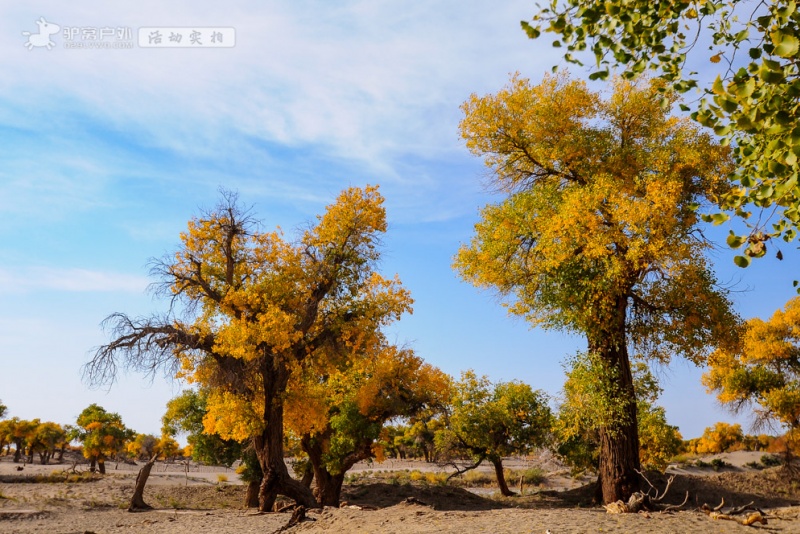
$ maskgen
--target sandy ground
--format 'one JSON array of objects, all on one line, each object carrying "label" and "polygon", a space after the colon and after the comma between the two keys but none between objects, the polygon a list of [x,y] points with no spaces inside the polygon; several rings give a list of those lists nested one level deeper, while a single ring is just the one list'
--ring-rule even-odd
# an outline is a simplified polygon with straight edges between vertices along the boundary
[{"label": "sandy ground", "polygon": [[[293,533],[411,533],[456,532],[515,533],[570,533],[603,532],[631,533],[748,532],[800,532],[800,484],[788,480],[776,469],[760,471],[733,467],[720,473],[675,466],[676,477],[667,501],[680,502],[687,490],[691,498],[683,511],[666,514],[613,515],[589,503],[590,488],[559,482],[569,478],[562,474],[549,478],[546,484],[526,495],[504,499],[479,495],[458,487],[430,485],[394,484],[365,479],[359,484],[346,487],[342,498],[348,503],[341,508],[309,511],[309,520],[287,530]],[[125,509],[133,488],[137,467],[108,463],[108,475],[90,482],[26,483],[36,472],[46,474],[72,465],[26,466],[19,472],[8,457],[0,457],[0,533],[151,533],[196,534],[200,532],[239,533],[251,532],[276,533],[288,522],[289,513],[259,514],[241,508],[245,490],[232,470],[193,466],[187,474],[180,465],[158,465],[149,482],[144,499],[157,509],[149,512],[129,513]],[[697,509],[704,502],[717,505],[723,497],[729,505],[742,505],[752,501],[768,513],[769,524],[747,527],[728,521],[713,521]],[[400,463],[361,465],[359,470],[438,469],[420,462]],[[724,459],[733,466],[742,465],[762,456],[736,453]],[[666,478],[653,477],[653,484],[663,488]],[[229,478],[220,484],[219,475]]]}]

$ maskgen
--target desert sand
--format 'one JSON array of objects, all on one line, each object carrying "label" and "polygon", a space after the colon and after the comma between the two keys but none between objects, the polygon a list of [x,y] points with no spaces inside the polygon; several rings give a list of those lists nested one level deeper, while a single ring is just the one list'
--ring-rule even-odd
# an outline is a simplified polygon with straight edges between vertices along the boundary
[{"label": "desert sand", "polygon": [[[424,533],[457,532],[515,533],[581,533],[590,532],[621,533],[754,532],[800,532],[800,488],[777,469],[754,470],[743,465],[760,457],[760,453],[735,453],[720,456],[732,466],[719,471],[672,466],[676,476],[665,502],[680,503],[688,490],[690,499],[680,512],[612,515],[590,502],[592,488],[553,469],[543,485],[526,489],[525,495],[508,498],[495,497],[488,488],[480,488],[479,494],[464,488],[421,483],[393,484],[366,476],[343,490],[343,507],[309,511],[307,520],[283,532],[302,533]],[[125,510],[133,489],[137,466],[108,464],[108,475],[85,482],[32,483],[36,476],[73,467],[69,464],[43,466],[27,464],[20,472],[8,457],[0,457],[0,533],[110,533],[125,532],[195,534],[202,532],[237,533],[278,533],[291,517],[289,513],[262,514],[241,508],[245,491],[234,471],[217,467],[192,466],[187,473],[181,465],[158,464],[150,478],[144,498],[155,510],[131,514]],[[767,513],[768,524],[746,527],[730,521],[713,520],[698,509],[704,502],[716,506],[723,497],[728,505],[742,505],[752,502]],[[438,467],[418,461],[359,465],[361,472],[406,469],[432,470]],[[652,482],[663,489],[666,476],[653,476]]]}]

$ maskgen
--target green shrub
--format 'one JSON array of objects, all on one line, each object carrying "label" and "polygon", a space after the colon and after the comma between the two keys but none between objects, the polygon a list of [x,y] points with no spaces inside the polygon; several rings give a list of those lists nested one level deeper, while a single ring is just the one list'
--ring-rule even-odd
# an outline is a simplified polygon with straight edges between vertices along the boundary
[{"label": "green shrub", "polygon": [[716,471],[717,471],[722,468],[729,467],[732,465],[720,458],[715,458],[710,462],[710,466]]},{"label": "green shrub", "polygon": [[760,459],[761,463],[766,467],[772,467],[777,466],[781,464],[781,459],[777,456],[769,454],[765,454]]},{"label": "green shrub", "polygon": [[546,473],[541,469],[536,467],[532,467],[524,470],[520,473],[516,471],[516,481],[521,477],[525,485],[538,485],[542,483],[546,480]]}]

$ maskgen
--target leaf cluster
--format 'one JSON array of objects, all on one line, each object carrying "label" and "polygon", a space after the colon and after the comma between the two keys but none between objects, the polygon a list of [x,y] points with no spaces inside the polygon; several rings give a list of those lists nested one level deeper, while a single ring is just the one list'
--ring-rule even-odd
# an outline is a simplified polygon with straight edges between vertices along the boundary
[{"label": "leaf cluster", "polygon": [[[532,23],[522,22],[522,26],[531,38],[539,38],[544,31],[559,37],[552,45],[565,47],[565,60],[581,64],[576,54],[586,51],[595,57],[597,67],[590,79],[606,79],[614,66],[619,66],[623,77],[633,78],[647,71],[655,71],[668,87],[682,93],[699,86],[705,67],[698,71],[687,70],[687,64],[695,67],[708,60],[719,73],[694,108],[682,106],[697,122],[714,130],[733,151],[737,166],[729,176],[736,185],[720,198],[719,207],[749,221],[753,209],[767,215],[749,223],[749,234],[739,235],[732,232],[728,242],[732,248],[744,247],[744,253],[736,258],[737,265],[747,267],[751,258],[765,255],[767,240],[780,238],[788,242],[794,241],[800,219],[800,189],[797,182],[800,151],[800,80],[798,66],[800,55],[800,17],[795,0],[774,0],[751,3],[740,0],[685,0],[655,3],[641,0],[568,0],[564,2],[553,0],[537,11]],[[710,222],[723,223],[729,216],[723,212],[706,217]]]},{"label": "leaf cluster", "polygon": [[701,378],[709,392],[715,392],[719,401],[737,410],[751,406],[755,407],[758,419],[763,422],[773,419],[778,421],[790,430],[800,428],[800,296],[788,301],[783,310],[779,310],[767,321],[756,318],[749,320],[741,344],[733,350],[717,350],[709,358],[709,369]]}]

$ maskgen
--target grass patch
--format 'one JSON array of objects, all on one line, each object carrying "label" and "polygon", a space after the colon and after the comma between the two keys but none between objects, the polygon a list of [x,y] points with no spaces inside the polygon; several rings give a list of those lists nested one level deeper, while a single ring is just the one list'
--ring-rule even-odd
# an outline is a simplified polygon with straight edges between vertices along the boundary
[{"label": "grass patch", "polygon": [[482,471],[473,470],[466,473],[459,478],[454,478],[468,487],[479,486],[484,486],[493,484],[495,480],[494,476]]},{"label": "grass patch", "polygon": [[541,469],[536,467],[532,467],[522,470],[512,470],[506,478],[510,481],[517,483],[522,480],[524,485],[540,485],[547,479],[545,472]]}]

